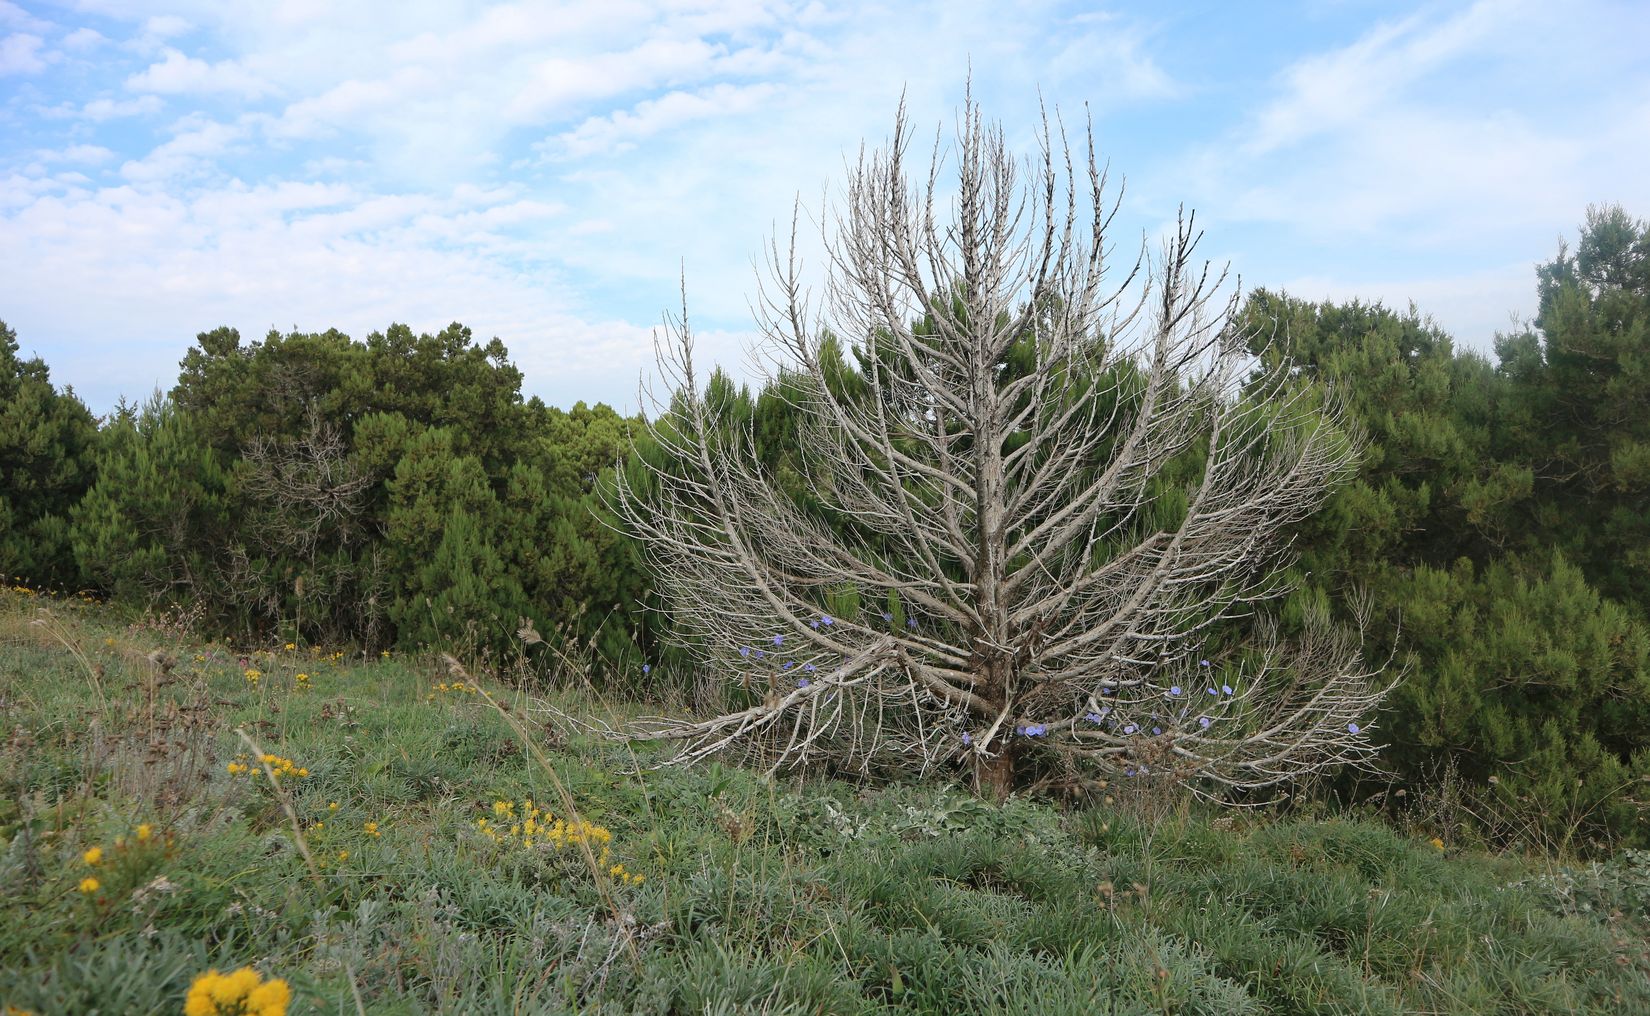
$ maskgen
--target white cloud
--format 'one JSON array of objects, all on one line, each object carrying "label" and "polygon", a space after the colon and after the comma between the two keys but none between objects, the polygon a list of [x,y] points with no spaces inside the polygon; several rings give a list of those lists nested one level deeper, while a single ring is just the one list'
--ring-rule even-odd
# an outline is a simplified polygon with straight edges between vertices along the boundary
[{"label": "white cloud", "polygon": [[[514,0],[482,6],[394,2],[173,0],[159,17],[137,0],[76,0],[115,41],[72,67],[95,92],[54,74],[10,106],[58,133],[32,135],[0,181],[0,276],[29,296],[31,320],[85,345],[117,332],[146,343],[120,369],[166,372],[191,334],[216,324],[369,330],[399,319],[434,329],[455,318],[506,339],[538,392],[625,398],[648,359],[650,322],[676,299],[681,270],[710,357],[738,370],[753,256],[802,194],[805,254],[818,264],[808,216],[861,141],[880,143],[902,94],[923,150],[936,123],[949,129],[970,66],[976,94],[1024,151],[1042,99],[1077,123],[1089,99],[1103,143],[1137,128],[1161,165],[1118,160],[1132,176],[1123,218],[1159,218],[1185,197],[1207,210],[1212,241],[1259,254],[1236,265],[1254,280],[1292,279],[1302,295],[1416,300],[1464,338],[1528,298],[1528,269],[1590,200],[1617,198],[1650,208],[1650,91],[1632,30],[1604,31],[1601,0],[1577,0],[1580,16],[1530,0],[1485,0],[1360,30],[1341,4],[1339,44],[1315,55],[1234,35],[1219,68],[1203,68],[1181,43],[1187,20],[1127,18],[1063,0],[1027,0],[1011,10],[988,0],[828,5],[796,0]],[[113,165],[126,186],[103,186],[66,169]],[[67,30],[6,23],[12,8],[0,0],[0,24],[50,40]],[[89,27],[64,38],[64,49],[103,45]],[[1245,86],[1216,95],[1239,64]],[[81,144],[85,162],[60,159]]]},{"label": "white cloud", "polygon": [[319,137],[370,118],[371,114],[417,97],[435,83],[435,79],[420,67],[402,67],[383,79],[365,81],[352,78],[339,83],[321,94],[288,104],[270,130],[276,136],[286,138],[310,138]]},{"label": "white cloud", "polygon": [[[1350,240],[1363,247],[1378,238],[1388,258],[1401,249],[1454,249],[1469,257],[1545,244],[1556,223],[1569,223],[1593,199],[1650,200],[1650,179],[1635,169],[1650,159],[1650,138],[1629,125],[1650,113],[1650,92],[1628,69],[1637,56],[1608,41],[1594,45],[1610,9],[1594,3],[1564,10],[1521,0],[1482,0],[1454,16],[1440,19],[1419,15],[1371,30],[1351,45],[1300,59],[1279,76],[1279,91],[1226,137],[1170,167],[1166,179],[1226,221],[1276,224],[1316,243]],[[1577,84],[1591,79],[1620,81],[1623,85],[1603,94]],[[1607,193],[1624,181],[1637,181],[1628,193]]]},{"label": "white cloud", "polygon": [[114,157],[115,153],[109,149],[101,146],[88,144],[76,144],[57,151],[43,151],[37,153],[37,157],[46,162],[63,162],[93,165],[107,161]]},{"label": "white cloud", "polygon": [[1070,19],[1063,43],[1043,65],[1037,79],[1047,88],[1080,79],[1088,90],[1092,88],[1091,103],[1100,108],[1112,108],[1145,100],[1170,98],[1181,93],[1182,87],[1158,63],[1148,50],[1147,38],[1138,27],[1113,14],[1089,12]]},{"label": "white cloud", "polygon": [[778,86],[768,83],[741,86],[722,83],[696,92],[673,91],[655,99],[646,100],[629,109],[616,111],[606,116],[587,119],[575,129],[558,136],[555,146],[543,146],[564,157],[577,158],[593,154],[609,154],[634,146],[636,142],[695,121],[715,117],[737,116],[759,108],[778,91]]},{"label": "white cloud", "polygon": [[38,73],[46,68],[48,62],[39,54],[44,41],[39,35],[19,32],[11,34],[0,40],[0,75],[24,75]]},{"label": "white cloud", "polygon": [[96,30],[84,27],[71,32],[63,38],[63,46],[71,51],[84,53],[107,44],[109,40]]},{"label": "white cloud", "polygon": [[91,121],[100,122],[112,119],[153,114],[164,108],[164,101],[153,95],[147,95],[128,100],[100,99],[89,101],[80,110],[80,115]]},{"label": "white cloud", "polygon": [[161,15],[147,18],[143,25],[143,34],[158,38],[169,38],[188,33],[194,27],[187,19],[174,15]]},{"label": "white cloud", "polygon": [[527,81],[510,100],[505,110],[513,121],[530,123],[567,116],[589,101],[622,95],[647,87],[669,86],[688,80],[700,80],[713,72],[714,64],[726,51],[697,38],[687,39],[651,39],[630,49],[579,57],[555,57],[538,62]]},{"label": "white cloud", "polygon": [[[558,207],[473,187],[440,196],[368,195],[340,185],[292,183],[253,187],[235,181],[185,199],[159,191],[120,186],[63,195],[36,181],[0,179],[0,207],[17,209],[2,221],[20,243],[0,245],[0,270],[19,298],[7,317],[24,334],[122,335],[122,342],[100,347],[99,363],[67,361],[70,372],[57,372],[81,386],[138,396],[170,380],[166,372],[194,333],[224,322],[256,337],[269,327],[319,330],[336,326],[360,338],[397,320],[428,331],[460,319],[482,336],[503,335],[537,391],[560,400],[605,398],[625,402],[650,348],[648,328],[578,310],[554,275],[542,265],[502,263],[486,253],[489,238],[508,239],[502,230],[561,214]],[[66,273],[99,280],[95,291],[69,305],[55,297],[53,281]]]},{"label": "white cloud", "polygon": [[176,178],[194,177],[211,172],[215,158],[229,150],[233,144],[246,136],[248,132],[244,125],[209,121],[187,122],[172,139],[157,146],[142,158],[125,162],[120,169],[121,176],[134,182],[161,183]]},{"label": "white cloud", "polygon": [[187,56],[174,48],[166,48],[161,61],[126,79],[126,86],[134,91],[170,94],[211,93],[223,92],[253,98],[271,93],[274,89],[272,85],[237,61],[229,60],[213,63]]},{"label": "white cloud", "polygon": [[1458,347],[1491,355],[1495,334],[1516,331],[1519,322],[1530,318],[1536,310],[1535,261],[1511,263],[1468,272],[1399,279],[1381,276],[1334,278],[1317,275],[1300,276],[1273,287],[1299,298],[1321,301],[1345,302],[1356,299],[1366,303],[1379,302],[1402,313],[1412,302],[1423,315],[1432,318],[1452,336]]},{"label": "white cloud", "polygon": [[36,17],[9,0],[0,0],[0,23],[31,33],[46,33],[54,27],[52,23]]}]

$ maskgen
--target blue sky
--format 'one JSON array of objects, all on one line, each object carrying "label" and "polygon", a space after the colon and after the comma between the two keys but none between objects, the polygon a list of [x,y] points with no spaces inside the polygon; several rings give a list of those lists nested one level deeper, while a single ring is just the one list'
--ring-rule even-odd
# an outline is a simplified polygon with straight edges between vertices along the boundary
[{"label": "blue sky", "polygon": [[1650,217],[1650,6],[1641,2],[1315,3],[836,3],[755,1],[474,3],[196,0],[162,5],[106,0],[55,4],[0,1],[0,317],[97,411],[168,385],[195,333],[230,324],[253,340],[270,330],[339,328],[359,338],[399,320],[422,332],[456,320],[507,343],[532,392],[563,406],[583,398],[633,408],[660,312],[678,305],[680,274],[707,355],[744,372],[754,260],[797,196],[816,209],[862,141],[881,142],[903,92],[916,124],[951,124],[971,67],[975,97],[1028,152],[1040,96],[1074,123],[1091,114],[1101,152],[1128,182],[1118,236],[1125,246],[1160,234],[1182,202],[1198,210],[1208,255],[1229,262],[1244,281],[1309,297],[1414,302],[1468,347],[1488,350],[1494,334],[1533,312],[1534,267],[1574,233],[1589,202],[1617,202]]}]

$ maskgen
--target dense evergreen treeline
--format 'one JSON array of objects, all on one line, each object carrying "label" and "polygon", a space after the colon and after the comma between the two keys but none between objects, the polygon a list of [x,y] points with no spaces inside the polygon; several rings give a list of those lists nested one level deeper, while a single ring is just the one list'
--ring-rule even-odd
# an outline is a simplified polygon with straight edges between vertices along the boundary
[{"label": "dense evergreen treeline", "polygon": [[[561,648],[592,652],[600,674],[617,685],[638,680],[641,661],[661,658],[651,582],[638,550],[612,528],[601,498],[637,427],[605,406],[561,411],[521,397],[521,377],[498,340],[481,345],[457,324],[432,337],[397,326],[358,343],[339,333],[272,335],[249,344],[227,328],[199,336],[171,393],[96,422],[71,391],[55,391],[40,360],[19,360],[13,333],[0,334],[0,571],[56,587],[90,587],[138,604],[188,606],[209,626],[244,637],[289,637],[516,653],[524,619]],[[1263,333],[1280,327],[1302,371],[1332,384],[1367,440],[1361,471],[1298,536],[1303,584],[1284,610],[1295,619],[1317,604],[1352,622],[1363,604],[1371,652],[1394,646],[1406,671],[1385,718],[1389,764],[1413,786],[1451,770],[1547,837],[1609,833],[1640,843],[1650,839],[1637,799],[1650,793],[1650,618],[1650,229],[1615,208],[1590,212],[1578,245],[1538,270],[1539,312],[1531,330],[1497,339],[1494,361],[1461,350],[1425,319],[1376,306],[1313,304],[1260,290],[1244,312]],[[783,377],[754,395],[717,376],[710,382],[732,421],[751,421],[759,456],[795,498],[811,498],[813,465],[802,452]],[[869,366],[864,355],[839,373],[844,386]],[[620,466],[646,486],[636,458]],[[668,469],[645,444],[638,456]]]},{"label": "dense evergreen treeline", "polygon": [[[235,635],[504,652],[524,621],[620,662],[635,657],[631,612],[622,605],[646,599],[630,548],[602,521],[597,486],[630,443],[631,423],[604,406],[563,411],[520,396],[521,376],[499,341],[479,345],[456,324],[439,334],[416,336],[400,325],[356,343],[340,333],[271,335],[248,344],[231,328],[202,334],[186,355],[175,389],[138,407],[122,406],[98,428],[71,392],[52,393],[39,360],[19,363],[6,375],[33,395],[13,405],[15,417],[0,441],[6,472],[32,479],[0,519],[0,570],[43,584],[96,589],[132,603],[187,609],[207,627]],[[15,338],[7,331],[4,349],[15,364]]]}]

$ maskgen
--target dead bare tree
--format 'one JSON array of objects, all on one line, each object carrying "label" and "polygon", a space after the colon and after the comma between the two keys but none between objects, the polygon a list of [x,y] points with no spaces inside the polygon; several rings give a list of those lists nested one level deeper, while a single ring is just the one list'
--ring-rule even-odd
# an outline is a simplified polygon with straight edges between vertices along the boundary
[{"label": "dead bare tree", "polygon": [[[983,792],[1001,797],[1015,785],[1016,760],[1043,752],[1096,776],[1152,776],[1210,789],[1254,790],[1341,764],[1368,763],[1373,749],[1362,724],[1385,692],[1355,639],[1321,626],[1294,643],[1265,635],[1213,662],[1203,647],[1211,630],[1285,591],[1286,528],[1309,514],[1354,463],[1357,450],[1322,392],[1250,355],[1222,274],[1193,259],[1200,234],[1185,215],[1156,260],[1141,252],[1114,281],[1106,232],[1116,212],[1088,130],[1086,150],[1075,159],[1064,130],[1044,119],[1038,154],[1021,165],[970,100],[949,154],[937,135],[927,172],[914,186],[906,172],[912,135],[902,107],[889,145],[858,158],[839,208],[823,215],[827,281],[816,310],[798,264],[795,219],[788,251],[775,242],[757,311],[766,337],[800,383],[791,385],[818,494],[832,521],[798,506],[757,463],[754,436],[701,391],[687,315],[668,320],[658,345],[665,398],[653,398],[651,437],[666,454],[643,485],[620,483],[613,506],[644,542],[682,634],[725,676],[761,693],[751,707],[703,721],[657,718],[629,733],[680,738],[680,762],[756,740],[782,765],[820,753],[862,767],[881,757],[921,767],[967,759]],[[855,341],[859,378],[845,385],[834,335]],[[1169,483],[1165,469],[1194,463],[1189,482]]]}]

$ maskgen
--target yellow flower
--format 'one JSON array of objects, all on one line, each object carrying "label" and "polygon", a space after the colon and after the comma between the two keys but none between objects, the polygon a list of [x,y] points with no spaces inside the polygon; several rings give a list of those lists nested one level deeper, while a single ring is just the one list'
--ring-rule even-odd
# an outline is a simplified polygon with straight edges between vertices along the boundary
[{"label": "yellow flower", "polygon": [[79,882],[78,888],[81,893],[89,895],[98,891],[100,887],[99,879],[88,877]]},{"label": "yellow flower", "polygon": [[337,858],[340,862],[347,861],[350,856],[348,850],[340,850],[337,855]]},{"label": "yellow flower", "polygon": [[1445,849],[1445,843],[1441,838],[1435,837],[1429,841],[1432,846],[1441,851]]},{"label": "yellow flower", "polygon": [[82,858],[83,862],[88,865],[95,866],[101,861],[103,854],[101,847],[94,846],[83,853]]},{"label": "yellow flower", "polygon": [[378,823],[373,821],[368,821],[363,824],[363,829],[365,833],[376,838],[380,836]]},{"label": "yellow flower", "polygon": [[260,978],[254,969],[249,966],[243,967],[228,975],[221,977],[211,990],[215,1000],[223,1004],[233,1004],[245,998],[258,985]]},{"label": "yellow flower", "polygon": [[230,974],[220,974],[215,968],[196,977],[187,994],[184,1008],[185,1016],[284,1016],[291,999],[291,990],[284,980],[272,979],[266,982],[250,967],[244,967]]},{"label": "yellow flower", "polygon": [[152,827],[148,824],[141,824],[137,827],[135,835],[138,842],[145,842],[149,840],[152,834]]},{"label": "yellow flower", "polygon": [[331,801],[328,805],[328,810],[332,812],[336,812],[340,806],[337,801]]},{"label": "yellow flower", "polygon": [[287,1006],[291,997],[290,989],[284,980],[273,979],[250,991],[246,998],[246,1010],[258,1016],[285,1016]]},{"label": "yellow flower", "polygon": [[294,650],[296,647],[295,643],[289,642],[285,644],[285,650],[290,651]]}]

